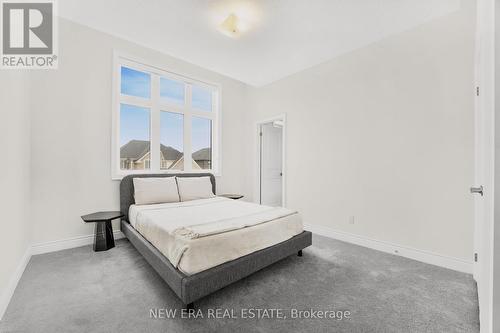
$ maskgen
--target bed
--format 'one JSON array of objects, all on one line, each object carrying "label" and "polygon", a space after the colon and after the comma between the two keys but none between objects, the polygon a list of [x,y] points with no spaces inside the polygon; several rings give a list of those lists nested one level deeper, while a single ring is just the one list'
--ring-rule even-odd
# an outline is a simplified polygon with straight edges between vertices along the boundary
[{"label": "bed", "polygon": [[[257,205],[219,197],[184,202],[141,206],[135,205],[133,179],[137,177],[210,177],[213,192],[215,195],[215,177],[211,174],[181,174],[164,174],[130,175],[123,178],[120,185],[120,209],[124,217],[121,221],[121,230],[131,243],[144,257],[188,308],[192,308],[195,301],[251,274],[293,254],[302,255],[302,250],[312,244],[311,232],[303,231],[299,215],[286,210],[275,209],[271,210]],[[206,221],[209,217],[222,223],[202,223],[198,226],[192,220]],[[184,230],[182,223],[194,226],[182,235],[176,235]],[[159,221],[167,227],[158,228]]]}]

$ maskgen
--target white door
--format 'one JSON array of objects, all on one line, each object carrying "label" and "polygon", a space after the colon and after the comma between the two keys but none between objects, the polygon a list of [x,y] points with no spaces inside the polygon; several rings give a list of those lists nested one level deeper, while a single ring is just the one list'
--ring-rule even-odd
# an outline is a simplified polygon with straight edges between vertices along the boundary
[{"label": "white door", "polygon": [[481,78],[481,68],[480,63],[482,63],[481,58],[481,50],[479,22],[477,22],[478,28],[476,32],[475,63],[475,76],[476,86],[474,130],[475,135],[474,158],[475,166],[474,185],[471,191],[475,194],[474,201],[474,217],[475,221],[474,226],[474,259],[473,276],[480,285],[481,267],[479,263],[479,256],[482,244],[481,239],[484,237],[483,232],[485,219],[484,212],[485,208],[484,204],[485,162],[485,142],[484,119],[484,112],[479,94]]},{"label": "white door", "polygon": [[474,249],[478,259],[474,263],[474,277],[477,281],[480,311],[480,324],[481,332],[492,332],[492,292],[491,288],[493,244],[492,237],[494,218],[494,177],[495,157],[494,152],[495,148],[494,99],[494,21],[491,13],[494,13],[494,0],[479,0],[477,10],[476,55],[475,63],[476,81],[475,122],[475,183],[471,189],[474,194],[475,217],[474,240]]},{"label": "white door", "polygon": [[282,122],[276,121],[268,123],[262,124],[260,128],[261,132],[260,139],[260,156],[261,160],[260,167],[260,203],[264,205],[275,206],[282,206],[282,189],[283,163],[282,159],[283,155],[283,127]]}]

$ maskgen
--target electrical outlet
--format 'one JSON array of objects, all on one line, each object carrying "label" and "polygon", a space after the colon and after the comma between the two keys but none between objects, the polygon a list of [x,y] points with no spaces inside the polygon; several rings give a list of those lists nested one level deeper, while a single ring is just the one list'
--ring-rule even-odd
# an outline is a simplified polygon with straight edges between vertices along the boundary
[{"label": "electrical outlet", "polygon": [[355,225],[355,217],[354,216],[350,216],[349,219],[349,224],[353,225],[354,223]]}]

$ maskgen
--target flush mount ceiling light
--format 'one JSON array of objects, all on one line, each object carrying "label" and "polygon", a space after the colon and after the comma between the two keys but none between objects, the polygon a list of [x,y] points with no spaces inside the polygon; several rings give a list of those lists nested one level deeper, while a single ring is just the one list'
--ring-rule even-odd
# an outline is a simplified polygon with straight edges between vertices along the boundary
[{"label": "flush mount ceiling light", "polygon": [[238,37],[240,33],[240,29],[239,25],[240,21],[237,16],[233,13],[232,13],[221,23],[219,27],[221,32],[228,36],[233,37]]},{"label": "flush mount ceiling light", "polygon": [[216,26],[218,31],[225,35],[235,39],[243,36],[258,28],[262,17],[262,12],[260,7],[255,0],[211,0],[209,10],[209,16],[213,25]]}]

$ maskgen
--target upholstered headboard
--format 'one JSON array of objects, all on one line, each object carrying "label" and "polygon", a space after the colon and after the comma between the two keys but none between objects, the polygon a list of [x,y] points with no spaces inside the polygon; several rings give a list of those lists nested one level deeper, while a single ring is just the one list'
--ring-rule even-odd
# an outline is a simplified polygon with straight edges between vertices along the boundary
[{"label": "upholstered headboard", "polygon": [[212,190],[215,195],[216,193],[216,184],[214,175],[207,173],[171,173],[167,174],[138,174],[125,176],[121,181],[120,186],[120,209],[121,213],[125,215],[124,219],[128,221],[128,214],[130,205],[135,204],[134,195],[134,189],[133,178],[156,177],[174,177],[172,176],[181,177],[210,177],[212,185]]}]

